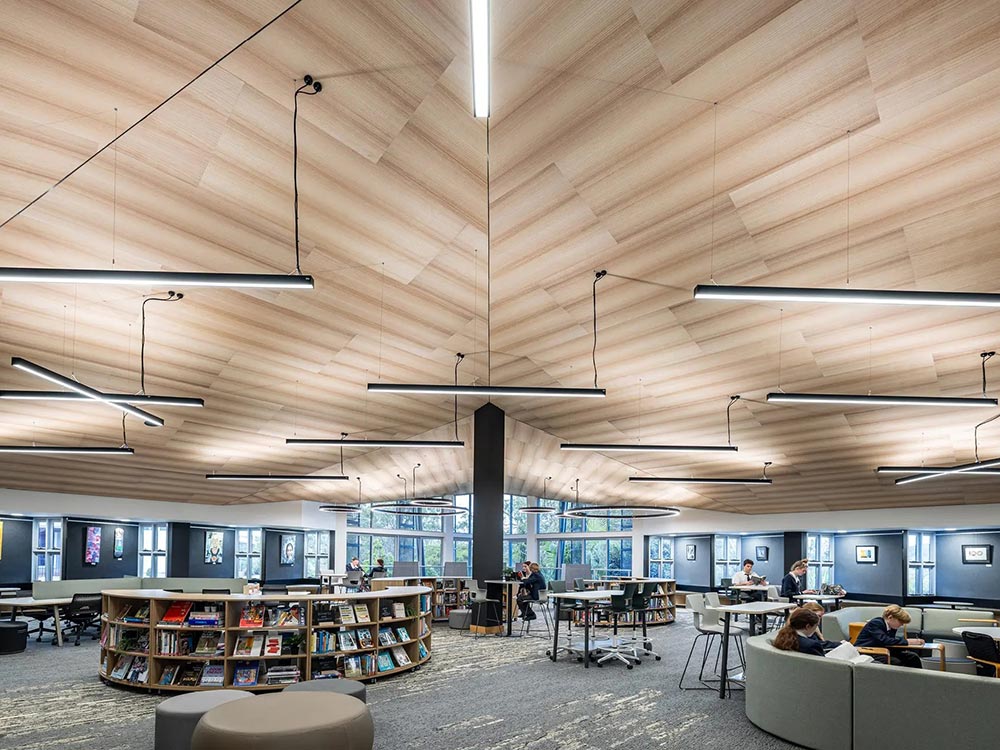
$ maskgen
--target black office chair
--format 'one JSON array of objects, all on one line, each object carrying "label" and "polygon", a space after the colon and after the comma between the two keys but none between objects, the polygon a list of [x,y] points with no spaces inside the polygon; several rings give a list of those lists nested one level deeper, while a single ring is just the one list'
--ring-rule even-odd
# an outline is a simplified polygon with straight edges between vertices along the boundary
[{"label": "black office chair", "polygon": [[[33,607],[20,609],[17,613],[21,616],[33,620],[37,623],[36,627],[29,629],[28,635],[38,634],[36,640],[40,642],[45,633],[50,633],[55,634],[54,622],[52,627],[46,627],[46,622],[54,617],[54,613],[52,607]],[[52,642],[54,645],[58,642],[54,636]]]},{"label": "black office chair", "polygon": [[[227,589],[202,589],[202,594],[213,595],[229,595],[232,593],[230,589],[226,588]],[[284,587],[281,587],[280,591],[284,592]]]},{"label": "black office chair", "polygon": [[652,599],[652,595],[659,591],[659,584],[654,582],[645,582],[637,589],[632,601],[633,618],[632,619],[633,641],[638,642],[635,635],[637,620],[642,623],[642,635],[641,648],[636,648],[644,656],[654,656],[657,661],[661,660],[661,656],[652,650],[652,645],[647,633],[647,625],[649,612],[654,605],[660,601]]},{"label": "black office chair", "polygon": [[75,636],[74,646],[79,646],[81,636],[90,627],[95,631],[91,639],[96,640],[100,631],[100,617],[102,605],[102,598],[100,593],[78,593],[73,595],[72,599],[65,612],[64,619],[69,625],[65,634]]},{"label": "black office chair", "polygon": [[385,571],[373,571],[370,575],[370,579],[386,578],[389,574]]},{"label": "black office chair", "polygon": [[362,586],[364,573],[359,570],[352,570],[347,572],[347,577],[344,585],[355,590],[360,590]]},{"label": "black office chair", "polygon": [[1000,678],[1000,647],[995,639],[991,636],[981,633],[966,631],[961,634],[969,654],[968,658],[975,662],[978,676]]},{"label": "black office chair", "polygon": [[573,591],[583,591],[586,587],[583,578],[573,578]]},{"label": "black office chair", "polygon": [[609,645],[598,647],[605,654],[596,661],[599,668],[605,661],[614,660],[622,661],[630,670],[634,667],[633,662],[641,663],[634,637],[625,638],[618,636],[619,618],[623,616],[634,616],[632,605],[640,585],[633,582],[624,585],[621,595],[609,595],[609,604],[603,607],[612,622],[613,630]]}]

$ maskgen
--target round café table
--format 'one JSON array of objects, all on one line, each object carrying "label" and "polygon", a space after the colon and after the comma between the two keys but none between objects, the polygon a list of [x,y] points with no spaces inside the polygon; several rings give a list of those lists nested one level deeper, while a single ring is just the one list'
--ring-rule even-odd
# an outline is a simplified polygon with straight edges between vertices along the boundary
[{"label": "round caf\u00e9 table", "polygon": [[996,640],[1000,641],[1000,627],[953,627],[953,632],[960,635],[964,632],[971,632],[983,634],[993,637]]}]

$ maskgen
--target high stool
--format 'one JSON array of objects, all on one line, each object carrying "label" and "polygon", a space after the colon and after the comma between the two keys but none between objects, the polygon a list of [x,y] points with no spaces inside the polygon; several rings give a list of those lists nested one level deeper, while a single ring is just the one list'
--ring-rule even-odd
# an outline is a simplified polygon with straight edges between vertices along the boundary
[{"label": "high stool", "polygon": [[212,690],[182,694],[168,699],[158,704],[155,710],[154,750],[189,750],[195,729],[203,715],[214,708],[231,702],[254,697],[250,692],[238,690]]},{"label": "high stool", "polygon": [[26,648],[28,631],[28,626],[26,622],[16,621],[8,622],[0,622],[0,654],[10,654],[23,652]]},{"label": "high stool", "polygon": [[286,693],[295,692],[320,692],[335,693],[354,697],[366,704],[366,686],[360,681],[350,679],[341,678],[337,679],[327,679],[309,680],[290,684],[282,691]]},{"label": "high stool", "polygon": [[[540,610],[546,629],[546,637],[551,637],[551,623],[549,611],[548,595],[546,590],[540,590],[538,601],[532,600],[531,604],[532,606],[531,611],[537,614]],[[533,620],[521,618],[521,623],[520,636],[530,636],[530,628]],[[537,608],[532,605],[539,604]]]},{"label": "high stool", "polygon": [[472,608],[470,630],[476,637],[489,634],[502,634],[503,630],[501,611],[501,602],[495,599],[476,599],[470,603]]},{"label": "high stool", "polygon": [[367,706],[360,701],[349,696],[326,692],[283,692],[260,696],[250,701],[235,701],[217,707],[204,715],[195,730],[190,750],[273,750],[286,748],[297,750],[372,750],[374,743],[374,725]]}]

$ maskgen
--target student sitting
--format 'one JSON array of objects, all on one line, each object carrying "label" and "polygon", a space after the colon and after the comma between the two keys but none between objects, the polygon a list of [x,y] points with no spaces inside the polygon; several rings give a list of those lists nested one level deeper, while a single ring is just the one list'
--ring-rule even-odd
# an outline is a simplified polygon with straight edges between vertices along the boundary
[{"label": "student sitting", "polygon": [[781,583],[780,597],[790,598],[798,594],[805,593],[811,593],[805,588],[806,584],[807,566],[801,561],[797,561],[792,567],[789,573],[784,576]]},{"label": "student sitting", "polygon": [[[807,609],[817,614],[821,622],[823,616],[826,612],[825,608],[817,602],[813,601],[806,601],[801,606],[802,609]],[[813,637],[821,640],[825,640],[818,625],[817,629]]]},{"label": "student sitting", "polygon": [[[897,636],[897,629],[912,621],[909,613],[897,605],[890,605],[884,610],[882,615],[867,622],[855,641],[855,646],[859,648],[866,647],[884,648],[898,646],[922,646],[926,642],[922,639]],[[911,651],[894,649],[890,653],[890,661],[892,665],[916,668],[923,668],[919,655]],[[875,659],[884,663],[884,657],[875,655]]]},{"label": "student sitting", "polygon": [[821,656],[827,651],[837,647],[839,643],[823,640],[818,635],[819,616],[811,610],[801,607],[793,610],[786,623],[777,633],[773,641],[774,647],[780,650],[795,651],[806,654]]}]

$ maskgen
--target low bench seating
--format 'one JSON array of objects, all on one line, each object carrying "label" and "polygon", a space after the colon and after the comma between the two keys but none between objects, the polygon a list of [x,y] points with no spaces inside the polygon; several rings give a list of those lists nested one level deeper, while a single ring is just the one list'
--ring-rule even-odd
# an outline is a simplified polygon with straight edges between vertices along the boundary
[{"label": "low bench seating", "polygon": [[[929,641],[944,639],[955,640],[959,638],[953,631],[954,627],[974,626],[978,623],[961,621],[971,619],[994,619],[994,613],[989,610],[949,610],[936,608],[926,609],[915,607],[904,607],[911,617],[911,623],[906,626],[907,637],[919,637]],[[839,609],[825,614],[822,619],[821,629],[826,639],[836,641],[849,639],[849,624],[853,622],[865,622],[882,614],[885,606],[859,606]]]},{"label": "low bench seating", "polygon": [[750,721],[765,731],[802,746],[816,750],[883,750],[887,742],[898,747],[932,748],[995,746],[998,724],[993,717],[1000,698],[1000,680],[924,669],[920,670],[876,664],[856,664],[775,649],[770,643],[773,633],[749,638],[746,642],[746,714]]},{"label": "low bench seating", "polygon": [[169,698],[158,704],[155,710],[154,750],[189,750],[196,727],[205,713],[223,704],[248,698],[255,698],[252,693],[240,690],[227,690],[223,689],[188,693]]},{"label": "low bench seating", "polygon": [[343,678],[337,679],[314,679],[291,684],[284,688],[283,692],[287,693],[302,692],[322,692],[335,693],[354,697],[366,704],[366,685],[360,681]]}]

